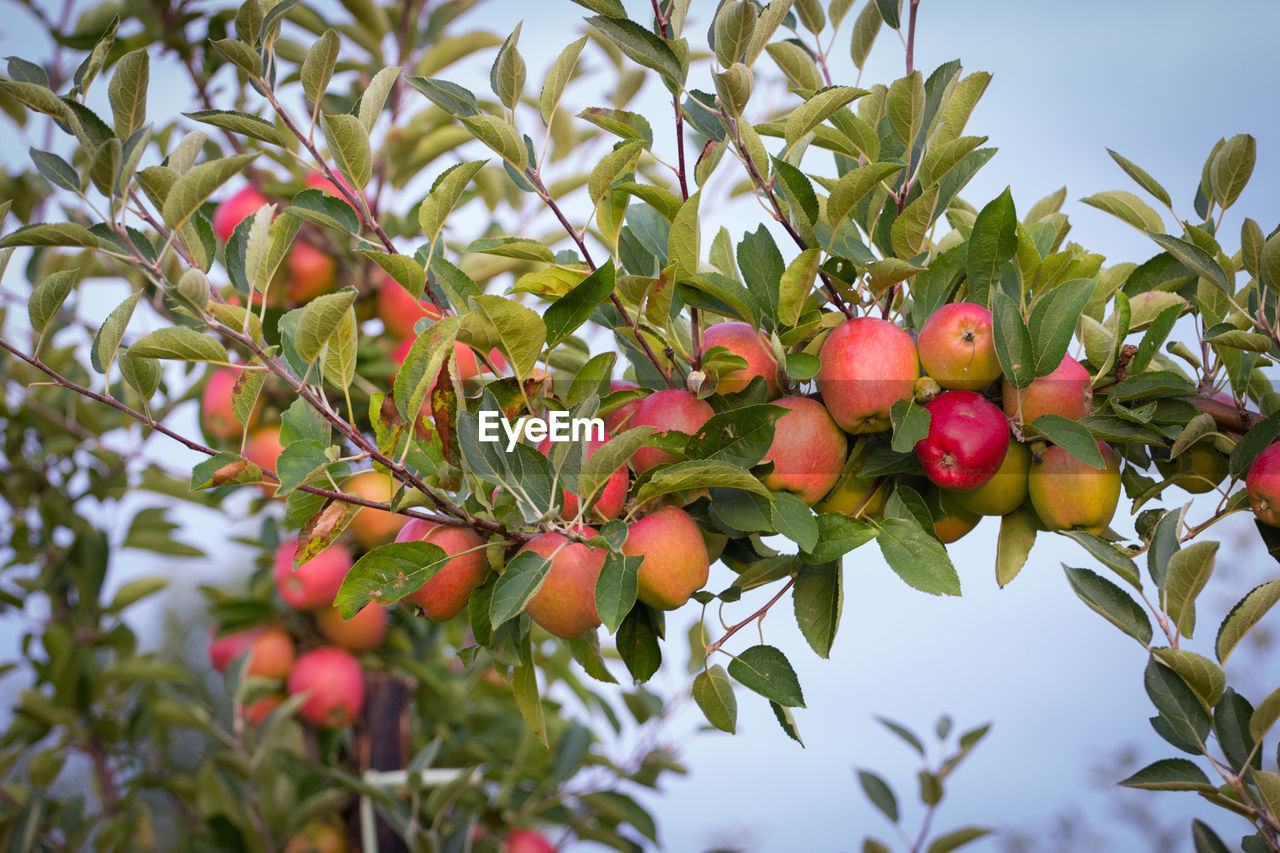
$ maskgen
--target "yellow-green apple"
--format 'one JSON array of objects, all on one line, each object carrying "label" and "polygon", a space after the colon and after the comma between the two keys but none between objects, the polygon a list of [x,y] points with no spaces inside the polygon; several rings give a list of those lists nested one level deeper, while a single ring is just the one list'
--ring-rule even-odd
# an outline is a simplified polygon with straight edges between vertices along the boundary
[{"label": "yellow-green apple", "polygon": [[883,513],[887,498],[886,481],[861,477],[851,471],[838,482],[835,486],[815,507],[818,511],[839,513],[856,518],[879,518]]},{"label": "yellow-green apple", "polygon": [[252,726],[257,727],[261,726],[272,712],[285,700],[286,696],[281,692],[272,692],[258,698],[244,707],[242,712],[244,717]]},{"label": "yellow-green apple", "polygon": [[[591,514],[598,520],[610,520],[616,518],[620,513],[627,495],[629,476],[627,467],[623,465],[608,478],[604,487],[597,495]],[[562,488],[562,516],[567,519],[574,519],[579,511],[579,495]],[[586,442],[586,458],[590,458],[613,437],[606,433],[602,439],[593,437]],[[538,450],[549,457],[553,447],[550,436],[539,443]],[[578,452],[579,448],[570,449],[570,453]]]},{"label": "yellow-green apple", "polygon": [[1229,472],[1229,457],[1217,451],[1210,443],[1199,443],[1187,449],[1174,460],[1156,460],[1156,467],[1166,479],[1180,474],[1186,476],[1177,484],[1185,491],[1192,494],[1202,494],[1215,490],[1225,479]]},{"label": "yellow-green apple", "polygon": [[291,696],[304,694],[308,696],[298,712],[302,718],[320,728],[338,728],[348,725],[356,719],[363,705],[365,686],[364,674],[356,658],[347,650],[333,646],[325,646],[305,653],[297,659],[288,678],[288,690]]},{"label": "yellow-green apple", "polygon": [[[249,434],[246,441],[244,451],[244,457],[265,471],[274,473],[277,460],[283,449],[280,439],[280,427],[276,425],[261,426]],[[266,487],[270,493],[274,488]]]},{"label": "yellow-green apple", "polygon": [[917,345],[921,367],[945,389],[978,391],[1002,376],[994,345],[991,313],[980,305],[962,302],[943,305],[930,316],[920,330]]},{"label": "yellow-green apple", "polygon": [[1105,469],[1094,468],[1055,446],[1048,447],[1040,460],[1032,459],[1028,479],[1028,494],[1033,507],[1048,530],[1080,530],[1100,534],[1105,532],[1115,512],[1121,492],[1121,480],[1119,459],[1112,449],[1102,441],[1097,441],[1098,447],[1104,459]]},{"label": "yellow-green apple", "polygon": [[1011,441],[998,469],[990,479],[973,491],[964,493],[955,493],[951,496],[953,504],[971,513],[986,516],[1001,516],[1009,514],[1023,504],[1027,496],[1027,481],[1031,458],[1030,449],[1026,444]]},{"label": "yellow-green apple", "polygon": [[[526,605],[526,611],[536,623],[555,636],[571,640],[584,637],[601,623],[595,603],[595,587],[607,555],[606,551],[573,541],[559,533],[547,532],[537,536],[521,547],[521,552],[529,551],[551,560],[550,568],[542,586]],[[576,531],[589,538],[595,531],[580,526]]]},{"label": "yellow-green apple", "polygon": [[626,555],[643,557],[637,576],[639,601],[662,610],[673,610],[681,606],[706,583],[709,573],[709,561],[705,543],[698,525],[686,511],[677,507],[667,506],[632,523],[621,551]]},{"label": "yellow-green apple", "polygon": [[263,205],[268,204],[268,200],[256,187],[249,186],[240,190],[219,204],[215,211],[212,222],[214,232],[221,243],[227,241],[241,221],[257,212]]},{"label": "yellow-green apple", "polygon": [[310,611],[331,606],[346,575],[352,566],[351,556],[345,548],[338,544],[330,545],[295,570],[293,564],[297,546],[296,540],[290,540],[282,544],[276,551],[274,565],[276,589],[285,603],[297,610]]},{"label": "yellow-green apple", "polygon": [[[611,435],[615,435],[630,428],[632,418],[641,401],[640,399],[635,399],[624,404],[603,417],[606,431]],[[625,390],[635,390],[639,387],[629,382],[614,380],[611,384],[611,393]]]},{"label": "yellow-green apple", "polygon": [[1051,373],[1033,380],[1027,388],[1016,390],[1006,377],[1002,381],[1002,399],[1005,413],[1019,423],[1030,424],[1043,414],[1055,414],[1075,420],[1079,420],[1089,414],[1092,402],[1091,379],[1087,370],[1077,361],[1069,355],[1064,355],[1062,362]]},{"label": "yellow-green apple", "polygon": [[[709,403],[686,390],[673,389],[654,392],[640,401],[632,416],[630,427],[653,426],[657,435],[673,431],[694,435],[713,416],[714,411]],[[659,464],[675,461],[676,457],[669,453],[654,447],[642,447],[633,456],[631,462],[633,469],[640,474]]]},{"label": "yellow-green apple", "polygon": [[472,528],[441,525],[424,519],[409,520],[396,537],[397,542],[422,541],[439,546],[450,558],[430,579],[407,597],[421,608],[427,617],[436,621],[446,621],[453,618],[466,607],[472,593],[484,580],[489,570],[485,549],[485,540]]},{"label": "yellow-green apple", "polygon": [[[210,373],[201,395],[200,417],[202,426],[207,436],[218,441],[227,441],[240,437],[243,428],[235,417],[233,403],[233,393],[235,385],[240,375],[240,371],[232,368],[219,368]],[[251,413],[250,426],[254,421],[254,417]]]},{"label": "yellow-green apple", "polygon": [[737,393],[745,389],[753,378],[759,376],[765,381],[768,400],[777,397],[779,393],[778,364],[766,337],[751,324],[735,321],[715,324],[707,327],[703,333],[701,355],[705,355],[712,347],[725,347],[733,355],[743,358],[747,366],[726,370],[718,378],[717,391],[722,394]]},{"label": "yellow-green apple", "polygon": [[522,829],[511,832],[506,837],[503,844],[503,853],[556,853],[555,847],[543,836],[535,831]]},{"label": "yellow-green apple", "polygon": [[383,274],[376,296],[377,312],[388,334],[401,338],[414,338],[416,321],[424,317],[439,321],[441,314],[438,307],[425,299],[416,299],[388,275]]},{"label": "yellow-green apple", "polygon": [[924,406],[930,415],[930,424],[927,436],[916,443],[915,451],[929,479],[943,489],[960,492],[975,490],[990,479],[1001,465],[1010,441],[1008,422],[1000,409],[973,391],[946,391]]},{"label": "yellow-green apple", "polygon": [[954,497],[953,493],[942,492],[939,502],[942,513],[942,517],[934,519],[933,526],[935,534],[943,544],[951,544],[966,535],[976,527],[981,518],[978,514],[971,513],[956,505],[950,498]]},{"label": "yellow-green apple", "polygon": [[335,258],[306,242],[299,240],[291,248],[285,260],[285,292],[288,299],[295,303],[303,303],[330,292],[335,284],[338,265]]},{"label": "yellow-green apple", "polygon": [[825,404],[837,424],[845,431],[854,434],[881,432],[890,429],[889,411],[895,401],[912,397],[919,374],[919,365],[915,343],[907,332],[885,320],[869,317],[860,317],[846,321],[831,331],[820,349],[821,366],[817,375],[817,383]]},{"label": "yellow-green apple", "polygon": [[840,477],[847,450],[847,438],[832,419],[823,405],[806,397],[784,397],[773,403],[790,411],[776,421],[773,440],[761,463],[773,462],[773,470],[761,479],[770,490],[790,492],[811,506],[829,493]]},{"label": "yellow-green apple", "polygon": [[[359,543],[368,549],[390,542],[405,524],[406,517],[389,511],[362,506],[351,521],[349,528]],[[343,492],[372,501],[389,503],[395,492],[394,482],[389,475],[378,471],[365,471],[348,478],[342,485]]]},{"label": "yellow-green apple", "polygon": [[305,827],[288,841],[282,853],[348,853],[349,846],[346,834],[339,828],[329,823],[317,822]]},{"label": "yellow-green apple", "polygon": [[388,614],[377,602],[370,602],[349,619],[344,620],[338,607],[332,607],[318,611],[315,617],[317,630],[330,642],[351,651],[362,652],[378,647],[384,641],[388,628]]},{"label": "yellow-green apple", "polygon": [[1259,521],[1272,526],[1280,526],[1280,444],[1272,444],[1260,453],[1251,465],[1246,477],[1246,486],[1251,508]]}]

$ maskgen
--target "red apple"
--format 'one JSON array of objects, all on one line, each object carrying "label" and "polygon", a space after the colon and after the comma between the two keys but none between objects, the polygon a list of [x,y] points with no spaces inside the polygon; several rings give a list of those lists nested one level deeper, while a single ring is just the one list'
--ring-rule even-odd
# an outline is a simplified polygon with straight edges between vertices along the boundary
[{"label": "red apple", "polygon": [[945,389],[978,391],[1002,376],[995,350],[992,331],[992,315],[985,307],[971,303],[950,303],[942,306],[927,319],[919,334],[918,349],[921,364],[925,371]]},{"label": "red apple", "polygon": [[931,419],[928,435],[916,443],[915,450],[929,479],[943,489],[960,492],[973,491],[992,478],[1004,458],[1010,442],[1008,423],[1000,410],[980,395],[971,391],[947,391],[925,405]]},{"label": "red apple", "polygon": [[247,705],[243,709],[243,716],[253,727],[259,727],[265,722],[267,718],[286,698],[284,694],[279,692],[273,692],[262,696]]},{"label": "red apple", "polygon": [[294,642],[288,633],[281,628],[273,626],[257,632],[250,642],[247,675],[276,679],[282,679],[288,674],[294,662],[295,650]]},{"label": "red apple", "polygon": [[[455,374],[464,382],[474,379],[483,372],[490,372],[487,365],[482,365],[471,347],[456,341],[454,342]],[[404,363],[415,340],[414,338],[405,338],[392,352],[392,360],[400,366]],[[506,362],[500,351],[495,348],[489,353],[489,360],[495,368],[501,371],[506,369]]]},{"label": "red apple", "polygon": [[[603,489],[596,497],[596,501],[592,508],[592,514],[599,520],[610,520],[616,518],[620,513],[627,495],[629,476],[625,464],[610,476]],[[575,518],[579,510],[579,495],[562,488],[562,516],[567,519]],[[590,458],[613,437],[606,433],[603,439],[592,438],[586,442],[586,458]],[[553,446],[549,436],[538,445],[539,451],[550,457]],[[573,448],[569,451],[573,453],[578,448]]]},{"label": "red apple", "polygon": [[[715,414],[710,404],[686,390],[660,390],[641,400],[632,417],[630,427],[652,426],[659,435],[673,430],[693,435]],[[652,447],[642,447],[632,456],[631,465],[638,475],[659,464],[676,461],[676,457],[668,452]]]},{"label": "red apple", "polygon": [[320,634],[335,645],[357,652],[367,651],[380,646],[385,638],[388,628],[388,614],[377,602],[370,602],[349,619],[343,619],[339,608],[333,607],[318,611],[315,616],[316,626]]},{"label": "red apple", "polygon": [[747,363],[745,367],[731,369],[723,373],[718,379],[717,392],[723,394],[737,393],[745,389],[753,378],[759,376],[765,380],[768,400],[777,397],[779,393],[778,364],[766,337],[750,324],[743,322],[725,322],[708,326],[702,334],[702,356],[713,347],[725,347],[734,355],[743,358]]},{"label": "red apple", "polygon": [[840,477],[847,449],[847,437],[836,425],[823,405],[806,397],[784,397],[773,403],[790,411],[776,421],[773,441],[761,463],[772,462],[775,468],[761,480],[770,490],[791,492],[809,505],[815,504],[831,491]]},{"label": "red apple", "polygon": [[705,543],[698,525],[686,511],[678,507],[666,506],[630,525],[622,550],[627,556],[641,556],[643,560],[638,570],[638,599],[648,605],[664,610],[673,610],[681,606],[707,582],[709,571],[709,561]]},{"label": "red apple", "polygon": [[556,853],[555,849],[545,837],[533,830],[516,830],[507,835],[503,844],[503,853]]},{"label": "red apple", "polygon": [[[604,417],[605,429],[611,435],[616,435],[630,428],[633,415],[642,400],[636,399],[622,405]],[[625,390],[635,390],[639,387],[629,382],[614,380],[611,384],[611,393]]]},{"label": "red apple", "polygon": [[1097,441],[1106,469],[1096,469],[1055,446],[1048,447],[1040,461],[1033,459],[1028,477],[1028,493],[1033,508],[1049,530],[1083,530],[1100,535],[1105,532],[1115,512],[1121,492],[1121,480],[1119,458],[1107,444]]},{"label": "red apple", "polygon": [[1280,526],[1280,444],[1272,444],[1260,453],[1251,465],[1246,477],[1246,487],[1252,510],[1259,521],[1272,526]]},{"label": "red apple", "polygon": [[388,334],[401,338],[412,339],[415,335],[415,323],[424,316],[436,321],[442,316],[438,307],[426,299],[416,299],[390,277],[384,274],[376,294],[378,316],[381,320]]},{"label": "red apple", "polygon": [[[305,177],[305,187],[313,189],[318,189],[326,194],[345,201],[346,199],[335,183],[329,180],[320,172],[312,171]],[[335,173],[336,179],[346,190],[354,195],[354,192],[343,178]]]},{"label": "red apple", "polygon": [[1077,421],[1089,414],[1092,402],[1091,379],[1087,370],[1071,356],[1065,355],[1057,368],[1045,376],[1033,380],[1027,388],[1019,390],[1014,388],[1007,378],[1002,380],[1002,398],[1005,413],[1019,423],[1030,424],[1043,414],[1057,414]]},{"label": "red apple", "polygon": [[282,544],[277,550],[274,563],[275,579],[277,590],[285,603],[297,610],[310,611],[331,606],[352,564],[351,556],[345,548],[337,544],[331,545],[294,570],[293,562],[297,546],[296,540],[291,540]]},{"label": "red apple", "polygon": [[218,672],[225,672],[232,662],[249,650],[254,636],[258,633],[256,630],[242,631],[219,637],[217,625],[210,627],[210,638],[208,646],[208,655],[211,666]]},{"label": "red apple", "polygon": [[454,617],[466,607],[472,593],[486,578],[489,568],[484,548],[485,540],[471,528],[440,525],[423,519],[411,519],[396,537],[396,542],[423,541],[439,546],[451,558],[409,598],[421,608],[427,617],[437,621],[446,621]]},{"label": "red apple", "polygon": [[298,240],[291,249],[285,260],[286,280],[286,294],[289,300],[296,303],[303,303],[330,292],[336,282],[337,264],[336,259],[308,243]]},{"label": "red apple", "polygon": [[[536,623],[554,635],[569,640],[583,638],[601,623],[595,603],[595,587],[607,555],[606,550],[590,547],[553,531],[539,535],[524,545],[520,551],[531,551],[551,560],[551,567],[542,586],[526,605],[526,611]],[[593,532],[586,528],[578,528],[585,536]]]},{"label": "red apple", "polygon": [[885,320],[868,317],[859,317],[844,322],[830,333],[820,349],[821,366],[817,375],[817,383],[825,404],[837,424],[845,431],[854,434],[880,432],[890,429],[889,411],[894,402],[912,397],[919,367],[915,343],[904,330]]},{"label": "red apple", "polygon": [[[280,429],[278,425],[262,426],[248,435],[244,450],[244,457],[258,466],[265,471],[274,473],[277,460],[283,449],[280,439]],[[274,491],[274,487],[264,486],[270,492]]]},{"label": "red apple", "polygon": [[264,205],[270,202],[256,187],[249,186],[240,190],[219,204],[215,211],[212,222],[213,230],[219,241],[225,244],[241,221],[254,214]]},{"label": "red apple", "polygon": [[235,417],[233,405],[233,391],[240,374],[239,370],[228,368],[219,368],[210,373],[202,392],[200,411],[201,423],[205,433],[212,439],[220,441],[227,441],[240,437],[243,428]]},{"label": "red apple", "polygon": [[[364,507],[356,513],[348,528],[360,544],[367,548],[389,543],[406,523],[406,517],[386,510]],[[359,473],[344,481],[342,488],[344,492],[372,501],[389,503],[395,492],[395,484],[389,474],[371,470]]]},{"label": "red apple", "polygon": [[351,653],[338,647],[322,647],[300,655],[288,677],[289,695],[309,694],[299,712],[302,718],[320,728],[340,728],[353,722],[359,714],[363,704],[365,685],[364,675],[359,663]]}]

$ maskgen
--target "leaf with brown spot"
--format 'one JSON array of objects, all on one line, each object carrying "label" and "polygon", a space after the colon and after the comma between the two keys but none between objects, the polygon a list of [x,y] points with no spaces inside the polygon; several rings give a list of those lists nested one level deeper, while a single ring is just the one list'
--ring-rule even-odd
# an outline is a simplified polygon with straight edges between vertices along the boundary
[{"label": "leaf with brown spot", "polygon": [[299,534],[294,560],[295,567],[307,562],[333,543],[345,530],[360,507],[343,501],[334,501],[329,503],[306,522]]},{"label": "leaf with brown spot", "polygon": [[[459,465],[459,457],[455,429],[457,399],[451,375],[451,361],[446,358],[430,395],[431,410],[435,428],[439,433],[444,459],[451,464]],[[420,426],[422,420],[420,416],[414,426]],[[423,441],[431,439],[429,434]]]},{"label": "leaf with brown spot", "polygon": [[262,475],[261,469],[252,463],[244,460],[239,460],[227,464],[215,471],[210,482],[212,486],[219,486],[253,481],[261,479]]}]

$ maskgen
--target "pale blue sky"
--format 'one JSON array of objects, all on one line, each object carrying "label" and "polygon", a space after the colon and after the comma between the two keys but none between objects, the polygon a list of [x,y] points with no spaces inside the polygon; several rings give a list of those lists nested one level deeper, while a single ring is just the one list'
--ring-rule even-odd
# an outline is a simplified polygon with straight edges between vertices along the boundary
[{"label": "pale blue sky", "polygon": [[[1083,552],[1066,539],[1042,538],[1022,575],[1004,591],[995,590],[991,563],[997,526],[990,520],[951,550],[966,590],[963,600],[933,599],[904,587],[869,546],[845,559],[846,603],[841,631],[829,662],[812,655],[784,604],[765,621],[766,640],[788,651],[799,673],[809,707],[795,715],[808,749],[784,739],[763,699],[739,690],[740,734],[687,737],[699,716],[686,705],[670,729],[692,773],[653,802],[667,850],[693,851],[732,841],[752,851],[853,850],[867,831],[889,839],[888,830],[855,789],[853,765],[884,769],[906,802],[915,792],[913,756],[871,721],[874,714],[888,715],[923,731],[943,710],[953,713],[962,729],[991,719],[994,731],[958,776],[936,824],[941,829],[971,823],[1030,830],[1071,808],[1103,814],[1111,807],[1108,794],[1090,786],[1089,769],[1122,745],[1135,744],[1146,761],[1174,754],[1145,724],[1152,711],[1141,687],[1142,651],[1087,610],[1069,591],[1058,562],[1089,566]],[[1155,252],[1144,236],[1076,200],[1099,190],[1133,187],[1103,150],[1109,146],[1140,164],[1169,188],[1180,211],[1188,211],[1201,163],[1215,139],[1245,131],[1258,137],[1258,166],[1237,207],[1270,231],[1280,220],[1280,139],[1274,85],[1280,65],[1273,38],[1280,29],[1280,3],[1258,0],[1219,6],[1202,2],[1027,2],[1023,0],[923,1],[916,51],[917,65],[926,71],[958,56],[969,70],[991,70],[995,77],[967,132],[988,135],[1001,152],[963,194],[978,207],[1011,184],[1020,210],[1066,183],[1074,240],[1115,260],[1142,260]],[[468,19],[505,32],[524,17],[521,47],[529,63],[531,90],[556,53],[579,34],[583,10],[566,0],[533,3],[493,0]],[[1200,617],[1206,637],[1238,594],[1277,572],[1259,548],[1228,544]],[[1204,816],[1229,839],[1239,837],[1245,825],[1182,794],[1150,794],[1169,814]],[[887,81],[901,73],[902,51],[892,33],[882,32],[863,82]],[[8,17],[23,22],[0,31],[0,55],[31,52],[31,33],[23,16],[9,4]],[[481,64],[471,61],[442,75],[481,90],[487,87]],[[728,208],[719,214],[735,236],[756,226],[752,208]],[[605,101],[585,79],[569,90],[572,103],[588,106]],[[1251,696],[1280,679],[1274,661],[1243,686]],[[701,36],[714,2],[694,0],[689,32]],[[836,76],[851,79],[846,25],[836,51]],[[154,95],[152,111],[186,107],[183,90]],[[10,135],[0,138],[0,158],[10,164],[26,145]],[[1246,545],[1254,538],[1247,518],[1223,530]],[[1227,217],[1225,244],[1235,247],[1240,218]],[[1132,837],[1116,835],[1111,851],[1142,849]],[[656,92],[644,102],[655,116],[666,115]],[[714,570],[712,587],[728,584],[724,566]],[[751,611],[751,598],[728,611],[729,617]],[[671,655],[682,667],[685,653],[676,639]],[[995,842],[981,842],[970,850],[996,851]],[[669,637],[683,636],[674,617]],[[637,16],[647,3],[627,2]],[[655,119],[660,139],[671,132]],[[153,88],[167,79],[153,71]]]}]

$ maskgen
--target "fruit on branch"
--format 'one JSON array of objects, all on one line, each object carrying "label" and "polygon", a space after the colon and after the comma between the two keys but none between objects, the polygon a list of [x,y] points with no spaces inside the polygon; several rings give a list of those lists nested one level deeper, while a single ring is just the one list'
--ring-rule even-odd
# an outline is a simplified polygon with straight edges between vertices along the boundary
[{"label": "fruit on branch", "polygon": [[1199,443],[1186,450],[1175,459],[1169,460],[1156,459],[1156,467],[1165,479],[1180,475],[1184,475],[1177,485],[1190,494],[1201,494],[1213,491],[1224,481],[1229,472],[1229,457],[1219,452],[1209,443]]},{"label": "fruit on branch", "polygon": [[938,502],[942,515],[934,519],[933,526],[935,534],[943,544],[951,544],[971,532],[981,520],[981,516],[968,511],[957,505],[954,500],[956,493],[940,492]]},{"label": "fruit on branch", "polygon": [[[656,391],[640,401],[631,419],[630,427],[653,426],[657,435],[675,431],[690,434],[696,433],[714,414],[711,405],[687,390],[673,389]],[[666,451],[653,447],[642,447],[632,456],[631,465],[638,475],[659,464],[676,461],[676,457]]]},{"label": "fruit on branch", "polygon": [[255,727],[261,726],[267,718],[286,698],[285,694],[280,692],[272,692],[257,698],[243,708],[243,715],[246,721]]},{"label": "fruit on branch", "polygon": [[349,619],[344,620],[339,608],[333,607],[318,611],[315,616],[316,626],[320,634],[333,644],[352,651],[361,652],[373,649],[381,645],[387,633],[389,620],[386,611],[376,602],[370,602]]},{"label": "fruit on branch", "polygon": [[660,610],[673,610],[681,606],[706,583],[709,573],[709,561],[706,546],[699,527],[686,510],[668,505],[632,523],[621,551],[626,555],[643,557],[638,572],[638,600]]},{"label": "fruit on branch", "polygon": [[1116,453],[1104,442],[1097,441],[1105,463],[1105,469],[1097,469],[1055,446],[1048,447],[1040,460],[1032,459],[1028,479],[1028,494],[1033,508],[1049,530],[1082,530],[1100,535],[1105,532],[1115,512],[1121,492],[1120,464]]},{"label": "fruit on branch", "polygon": [[410,519],[396,537],[396,542],[423,541],[440,547],[450,558],[435,574],[408,597],[421,608],[427,617],[436,621],[445,621],[454,617],[465,608],[474,589],[480,585],[488,574],[489,568],[484,548],[485,540],[471,528],[441,525],[424,519]]},{"label": "fruit on branch", "polygon": [[1046,414],[1057,414],[1077,421],[1089,414],[1092,402],[1091,379],[1087,370],[1077,361],[1069,355],[1064,356],[1058,367],[1048,374],[1033,380],[1026,389],[1015,389],[1006,377],[1002,381],[1002,396],[1004,412],[1020,424],[1031,424],[1039,417]]},{"label": "fruit on branch", "polygon": [[276,588],[281,597],[289,606],[302,611],[311,611],[331,606],[344,579],[352,565],[351,556],[343,546],[338,544],[330,545],[295,570],[293,563],[297,545],[297,540],[291,540],[282,544],[277,550],[274,563]]},{"label": "fruit on branch", "polygon": [[[627,495],[629,478],[628,470],[624,464],[610,476],[604,487],[597,495],[591,514],[598,520],[612,520],[620,514]],[[567,519],[574,519],[580,510],[579,495],[562,488],[562,516]],[[594,437],[587,441],[585,458],[590,458],[613,437],[606,433],[603,440]],[[549,437],[538,444],[538,450],[550,458],[554,446]],[[582,445],[575,443],[569,449],[569,453],[580,453]]]},{"label": "fruit on branch", "polygon": [[438,307],[424,299],[416,299],[388,275],[383,274],[376,295],[377,315],[382,322],[387,333],[398,338],[415,338],[415,325],[420,318],[427,317],[433,320],[440,320],[441,314]]},{"label": "fruit on branch", "polygon": [[715,324],[708,327],[703,331],[701,355],[705,357],[712,347],[723,347],[746,361],[746,367],[728,369],[720,374],[716,392],[723,394],[742,392],[757,375],[764,380],[767,391],[767,399],[773,399],[779,395],[778,364],[766,337],[751,324],[735,321]]},{"label": "fruit on branch", "polygon": [[[606,431],[611,435],[615,435],[630,428],[634,413],[642,401],[639,398],[626,403],[603,417]],[[611,382],[611,393],[625,390],[635,390],[639,387],[629,382],[615,380]]]},{"label": "fruit on branch", "polygon": [[232,662],[249,650],[253,639],[258,631],[250,630],[237,632],[220,637],[218,635],[218,627],[215,625],[210,627],[210,637],[207,651],[211,666],[219,673],[225,672]]},{"label": "fruit on branch", "polygon": [[[481,363],[472,348],[460,342],[455,342],[453,346],[454,352],[454,363],[453,374],[464,382],[474,379],[482,373],[491,373],[488,366]],[[392,360],[398,365],[403,364],[415,340],[412,336],[401,342],[392,353]],[[489,353],[489,360],[498,371],[506,370],[506,362],[500,351],[495,348]]]},{"label": "fruit on branch", "polygon": [[1251,465],[1246,477],[1246,486],[1251,508],[1258,520],[1272,526],[1280,526],[1280,444],[1272,444],[1260,453]]},{"label": "fruit on branch", "polygon": [[[202,427],[208,438],[219,441],[228,441],[241,437],[242,427],[235,416],[233,402],[233,391],[241,372],[232,368],[220,368],[210,372],[201,395],[200,416]],[[255,421],[256,407],[250,418],[250,426]]]},{"label": "fruit on branch", "polygon": [[723,553],[729,541],[728,535],[720,532],[710,531],[700,527],[701,532],[704,544],[706,548],[709,565],[718,560]]},{"label": "fruit on branch", "polygon": [[[243,454],[245,458],[267,472],[274,473],[278,457],[283,450],[283,446],[280,439],[280,427],[276,425],[262,426],[250,433],[246,440]],[[269,493],[274,492],[274,487],[264,484],[264,488]]]},{"label": "fruit on branch", "polygon": [[846,321],[831,331],[820,349],[821,366],[817,375],[817,383],[824,402],[836,423],[845,431],[854,434],[878,432],[890,429],[889,411],[894,402],[912,397],[919,367],[915,342],[904,330],[885,320],[868,317],[860,317]]},{"label": "fruit on branch", "polygon": [[[362,506],[352,519],[349,528],[359,543],[367,549],[390,542],[405,524],[406,517],[386,510]],[[372,501],[389,503],[395,492],[395,484],[391,477],[383,472],[370,470],[359,473],[347,479],[342,485],[343,492]]]},{"label": "fruit on branch", "polygon": [[999,468],[1009,446],[1010,436],[1007,420],[997,407],[973,391],[946,391],[925,406],[930,415],[930,424],[927,436],[916,443],[915,451],[929,479],[943,489],[960,492],[973,491],[988,481]]},{"label": "fruit on branch", "polygon": [[814,508],[821,512],[833,512],[863,519],[880,517],[884,511],[888,490],[885,481],[878,482],[874,479],[861,477],[851,470],[835,486]]},{"label": "fruit on branch", "polygon": [[295,303],[303,303],[330,292],[335,284],[338,265],[335,258],[306,242],[299,240],[291,248],[285,260],[285,292],[288,299]]},{"label": "fruit on branch", "polygon": [[1001,370],[994,347],[991,312],[980,305],[969,303],[951,303],[942,306],[929,317],[920,331],[917,345],[922,368],[945,389],[978,391],[1000,378]]},{"label": "fruit on branch", "polygon": [[295,645],[289,634],[279,627],[274,626],[239,632],[222,637],[216,637],[216,627],[211,630],[211,638],[208,650],[210,662],[216,671],[225,672],[236,660],[248,654],[247,675],[278,679],[286,677],[294,661]]},{"label": "fruit on branch", "polygon": [[1001,516],[1009,514],[1023,504],[1027,496],[1027,481],[1031,458],[1031,453],[1027,444],[1011,441],[998,469],[990,479],[973,491],[953,494],[951,503],[971,513],[986,516]]},{"label": "fruit on branch", "polygon": [[328,645],[305,653],[298,658],[288,678],[289,695],[309,694],[298,712],[302,718],[320,728],[338,728],[348,725],[356,719],[363,705],[365,686],[364,674],[356,658],[348,650]]},{"label": "fruit on branch", "polygon": [[503,853],[556,853],[556,848],[543,836],[535,831],[522,829],[509,833],[503,841]]},{"label": "fruit on branch", "polygon": [[[526,611],[536,623],[555,636],[570,640],[582,638],[601,623],[595,603],[595,587],[607,555],[607,551],[572,541],[560,533],[548,532],[537,536],[522,547],[521,552],[530,551],[551,560],[551,566],[542,586],[526,605]],[[576,531],[587,537],[595,534],[590,528],[580,527]]]},{"label": "fruit on branch", "polygon": [[806,397],[785,397],[775,401],[775,405],[788,409],[788,413],[777,420],[773,440],[761,463],[773,462],[773,470],[762,478],[763,484],[771,490],[791,492],[811,506],[829,493],[840,476],[847,450],[847,438],[832,419],[823,405]]},{"label": "fruit on branch", "polygon": [[349,844],[346,834],[339,828],[329,823],[315,822],[303,828],[298,834],[291,837],[284,849],[283,853],[349,853]]},{"label": "fruit on branch", "polygon": [[[344,201],[347,201],[336,184],[328,179],[321,172],[313,171],[308,173],[304,181],[306,188],[320,190],[326,194]],[[338,181],[348,192],[355,193],[340,175],[334,174]]]},{"label": "fruit on branch", "polygon": [[264,205],[270,202],[256,187],[249,186],[238,191],[219,204],[215,211],[212,221],[213,230],[219,241],[225,243],[231,236],[238,225],[246,218],[253,215]]}]

